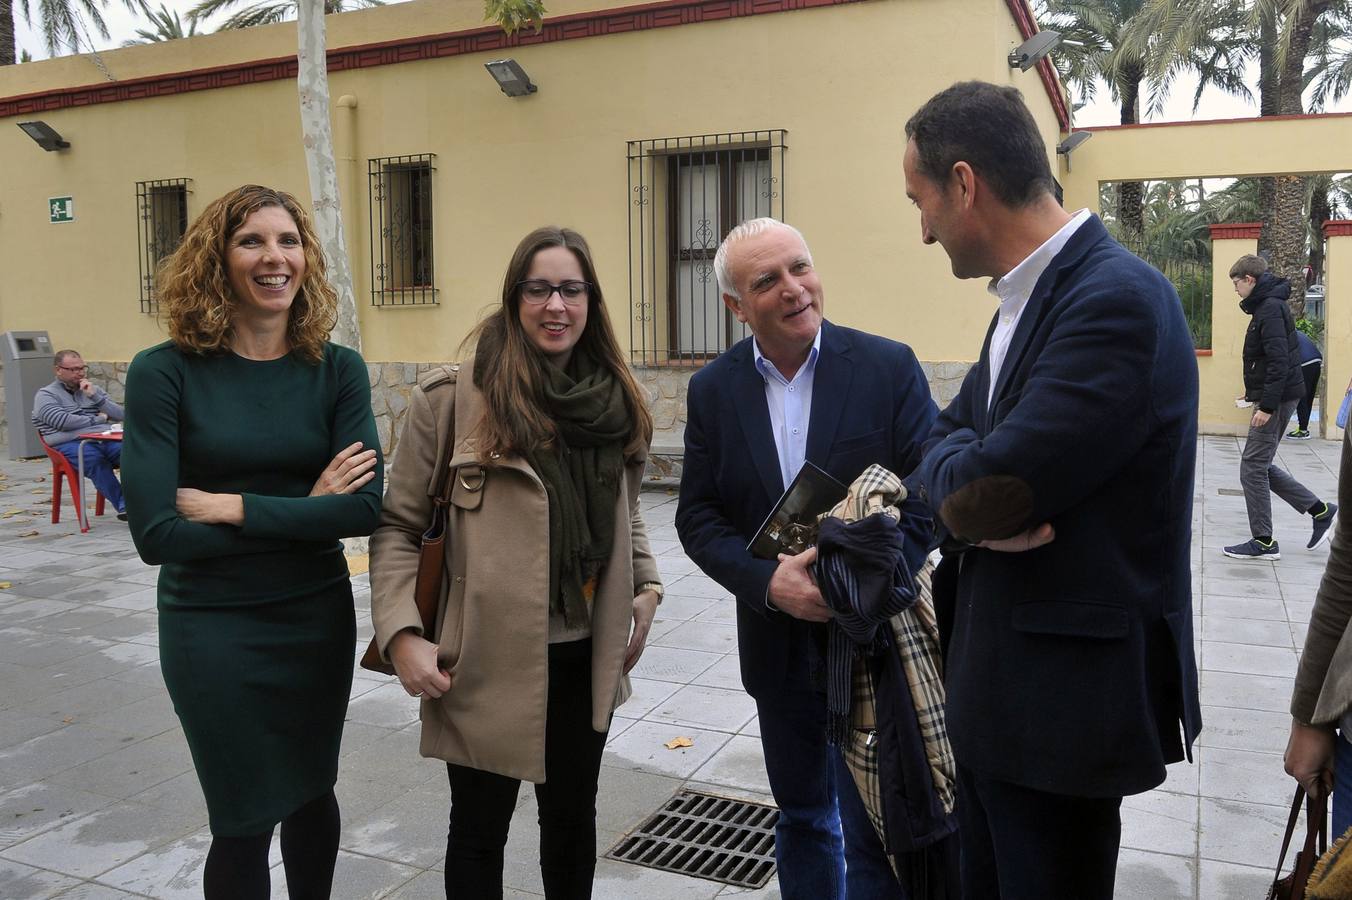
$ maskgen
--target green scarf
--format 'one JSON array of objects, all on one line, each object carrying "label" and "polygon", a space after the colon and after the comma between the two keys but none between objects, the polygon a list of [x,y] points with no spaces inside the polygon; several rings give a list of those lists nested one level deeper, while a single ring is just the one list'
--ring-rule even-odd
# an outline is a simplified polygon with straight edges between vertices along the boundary
[{"label": "green scarf", "polygon": [[599,571],[610,555],[614,541],[615,507],[624,466],[623,451],[631,426],[622,386],[617,378],[584,352],[575,352],[566,371],[546,363],[545,407],[558,427],[557,446],[524,454],[543,483],[548,497],[550,536],[550,611],[562,615],[570,628],[590,621],[590,603]]}]

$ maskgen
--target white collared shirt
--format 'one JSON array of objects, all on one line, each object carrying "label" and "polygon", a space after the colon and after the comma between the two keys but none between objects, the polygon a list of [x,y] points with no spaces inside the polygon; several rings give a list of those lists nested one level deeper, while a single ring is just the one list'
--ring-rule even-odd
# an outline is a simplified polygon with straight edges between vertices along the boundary
[{"label": "white collared shirt", "polygon": [[991,337],[988,360],[989,366],[988,406],[992,402],[999,375],[1013,336],[1029,299],[1043,273],[1054,258],[1065,246],[1079,228],[1092,215],[1088,209],[1081,209],[1057,232],[1002,278],[991,281],[987,290],[1000,300],[997,323]]},{"label": "white collared shirt", "polygon": [[753,349],[755,366],[764,379],[766,398],[784,488],[787,489],[802,467],[805,459],[816,362],[820,353],[821,331],[820,327],[807,358],[791,380],[787,380],[771,361],[764,357],[753,335]]}]

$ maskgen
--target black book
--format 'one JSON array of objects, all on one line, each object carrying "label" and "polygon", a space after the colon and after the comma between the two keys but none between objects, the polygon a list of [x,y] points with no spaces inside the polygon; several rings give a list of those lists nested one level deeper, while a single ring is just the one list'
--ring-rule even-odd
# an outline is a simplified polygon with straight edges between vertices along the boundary
[{"label": "black book", "polygon": [[812,462],[805,462],[796,477],[778,501],[747,548],[753,556],[774,561],[781,552],[795,555],[816,543],[818,517],[829,510],[847,495],[848,488]]}]

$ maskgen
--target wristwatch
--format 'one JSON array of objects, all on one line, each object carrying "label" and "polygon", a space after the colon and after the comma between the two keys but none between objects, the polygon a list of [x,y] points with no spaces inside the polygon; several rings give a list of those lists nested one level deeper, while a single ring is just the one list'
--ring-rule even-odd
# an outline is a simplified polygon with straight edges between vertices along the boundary
[{"label": "wristwatch", "polygon": [[664,588],[662,583],[653,581],[655,582],[646,582],[639,585],[636,593],[641,593],[646,590],[650,590],[656,593],[660,605],[664,596]]}]

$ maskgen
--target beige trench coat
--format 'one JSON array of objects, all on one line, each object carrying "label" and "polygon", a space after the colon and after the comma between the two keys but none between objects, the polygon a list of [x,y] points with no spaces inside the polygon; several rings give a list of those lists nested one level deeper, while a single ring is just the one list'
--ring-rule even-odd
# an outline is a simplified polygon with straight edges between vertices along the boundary
[{"label": "beige trench coat", "polygon": [[[421,378],[411,397],[405,426],[388,482],[380,524],[371,539],[371,602],[373,625],[383,655],[394,635],[407,627],[422,632],[413,597],[420,539],[432,513],[433,471],[454,426],[455,443],[448,463],[453,470],[468,467],[463,478],[455,470],[446,547],[442,608],[438,621],[440,659],[452,676],[452,689],[441,698],[422,700],[421,755],[537,783],[545,781],[545,731],[547,684],[548,509],[546,492],[536,473],[521,458],[505,457],[476,477],[477,451],[470,434],[484,411],[482,394],[472,385],[469,362],[464,367],[436,368]],[[594,730],[607,731],[613,710],[631,694],[628,678],[621,673],[632,620],[632,602],[639,584],[660,581],[639,510],[639,494],[646,453],[627,459],[616,508],[615,545],[601,575],[593,606],[592,709]]]},{"label": "beige trench coat", "polygon": [[1352,705],[1352,617],[1352,509],[1352,428],[1345,433],[1342,449],[1338,487],[1339,514],[1325,571],[1316,595],[1294,685],[1291,712],[1295,720],[1303,724],[1337,725]]}]

